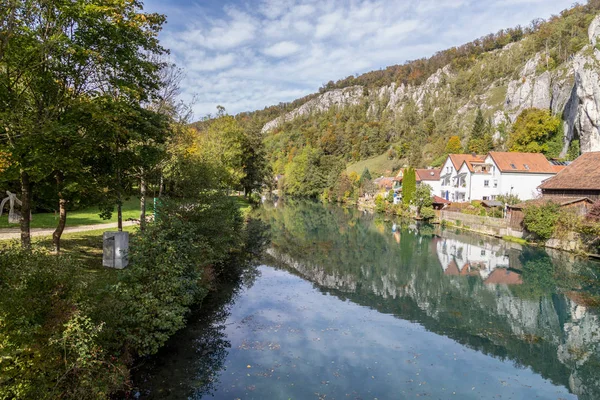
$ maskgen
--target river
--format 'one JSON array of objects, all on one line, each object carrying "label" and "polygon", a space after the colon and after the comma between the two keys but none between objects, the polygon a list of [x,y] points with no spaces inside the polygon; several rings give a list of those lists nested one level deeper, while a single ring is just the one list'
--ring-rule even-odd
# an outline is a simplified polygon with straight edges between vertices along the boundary
[{"label": "river", "polygon": [[290,202],[276,205],[266,204],[257,214],[271,226],[271,244],[261,265],[241,285],[223,289],[209,297],[201,312],[191,317],[188,327],[177,334],[159,354],[147,360],[136,373],[137,396],[147,399],[417,399],[600,399],[600,264],[566,254],[531,248],[447,229],[401,225],[354,210],[308,202]]}]

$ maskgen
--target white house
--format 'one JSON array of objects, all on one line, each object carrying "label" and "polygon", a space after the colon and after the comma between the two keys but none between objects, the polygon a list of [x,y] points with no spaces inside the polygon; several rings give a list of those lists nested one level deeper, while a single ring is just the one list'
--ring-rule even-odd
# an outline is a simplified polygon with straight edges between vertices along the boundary
[{"label": "white house", "polygon": [[415,169],[416,181],[417,185],[427,184],[431,187],[432,191],[432,195],[437,195],[441,192],[441,188],[440,175],[441,169],[437,168],[437,169]]},{"label": "white house", "polygon": [[551,178],[564,167],[552,164],[542,153],[490,152],[486,156],[454,154],[449,155],[443,167],[440,178],[441,188],[441,197],[451,201],[460,202],[468,202],[474,200],[494,200],[498,195],[515,194],[522,200],[528,200],[539,196],[538,186],[547,179]]}]

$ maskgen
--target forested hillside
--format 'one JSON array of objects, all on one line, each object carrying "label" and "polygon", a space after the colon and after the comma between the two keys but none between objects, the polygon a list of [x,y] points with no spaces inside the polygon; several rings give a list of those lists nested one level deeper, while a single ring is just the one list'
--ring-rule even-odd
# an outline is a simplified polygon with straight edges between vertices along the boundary
[{"label": "forested hillside", "polygon": [[[491,150],[538,151],[552,158],[574,158],[582,151],[600,150],[597,113],[600,107],[593,95],[599,85],[600,57],[596,37],[600,32],[600,0],[590,0],[585,4],[575,6],[548,20],[535,20],[527,27],[517,26],[438,53],[427,59],[422,59],[325,84],[317,93],[287,104],[282,104],[251,113],[238,114],[237,120],[246,124],[262,126],[264,146],[274,173],[285,175],[284,188],[288,193],[299,195],[316,195],[334,187],[349,165],[372,165],[378,175],[408,165],[419,167],[440,165],[447,153],[450,139],[458,136],[460,151],[484,153]],[[372,164],[366,160],[377,157]]]}]

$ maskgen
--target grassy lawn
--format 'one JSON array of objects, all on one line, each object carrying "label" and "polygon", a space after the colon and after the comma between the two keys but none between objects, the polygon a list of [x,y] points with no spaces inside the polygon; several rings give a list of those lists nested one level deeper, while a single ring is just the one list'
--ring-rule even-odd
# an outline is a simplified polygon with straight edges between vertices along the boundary
[{"label": "grassy lawn", "polygon": [[[101,224],[113,222],[117,222],[116,207],[110,220],[104,220],[99,217],[99,210],[97,206],[92,206],[87,208],[75,211],[68,212],[66,226],[75,226]],[[31,228],[55,228],[58,220],[58,214],[50,213],[33,214],[33,219],[31,223]],[[123,220],[134,219],[139,219],[139,199],[133,198],[123,203]],[[8,224],[8,215],[4,213],[0,220],[0,228],[18,228],[18,224]],[[148,199],[147,208],[147,214],[151,214],[153,211],[152,199]]]},{"label": "grassy lawn", "polygon": [[356,172],[359,176],[363,171],[366,166],[369,170],[373,179],[380,176],[390,176],[394,173],[396,173],[399,168],[398,164],[399,164],[398,160],[389,160],[386,153],[382,154],[382,155],[364,160],[351,164],[347,168],[347,173]]}]

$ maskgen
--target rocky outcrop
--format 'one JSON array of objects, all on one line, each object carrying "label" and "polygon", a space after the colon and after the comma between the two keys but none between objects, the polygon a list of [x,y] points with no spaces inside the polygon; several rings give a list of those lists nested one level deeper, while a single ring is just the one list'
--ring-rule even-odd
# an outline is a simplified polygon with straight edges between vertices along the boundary
[{"label": "rocky outcrop", "polygon": [[[455,118],[456,126],[462,129],[467,129],[469,119],[464,117],[480,106],[485,110],[490,110],[495,127],[513,123],[523,110],[532,107],[551,110],[555,115],[560,115],[564,122],[564,144],[563,155],[565,155],[572,140],[579,138],[581,152],[600,151],[600,15],[589,25],[589,45],[567,62],[555,69],[547,70],[545,54],[539,53],[525,62],[516,77],[505,77],[493,82],[485,92],[467,99],[451,98],[450,83],[455,78],[449,65],[436,71],[423,84],[415,86],[391,84],[369,93],[360,85],[326,92],[296,109],[267,123],[263,128],[263,132],[268,132],[286,122],[311,113],[325,111],[334,106],[341,107],[369,102],[368,113],[375,115],[382,107],[395,113],[401,112],[407,102],[413,101],[421,110],[428,101],[435,100],[439,103],[450,99],[449,103],[456,107]],[[521,44],[511,43],[504,48],[495,51],[495,57],[510,53]],[[503,104],[498,95],[503,88],[507,91]],[[496,140],[501,138],[496,131]]]},{"label": "rocky outcrop", "polygon": [[577,55],[573,62],[575,78],[575,92],[571,99],[570,121],[567,119],[569,126],[572,131],[567,133],[570,137],[579,136],[581,152],[600,151],[600,52],[597,47],[600,34],[600,16],[597,16],[590,26],[589,31],[590,46]]},{"label": "rocky outcrop", "polygon": [[342,107],[359,104],[363,99],[363,94],[364,90],[362,86],[354,86],[346,88],[333,90],[326,92],[316,98],[309,101],[301,106],[286,114],[271,121],[264,125],[262,131],[266,132],[274,129],[280,125],[295,118],[308,115],[314,112],[321,112],[326,111],[330,108],[335,106]]}]

